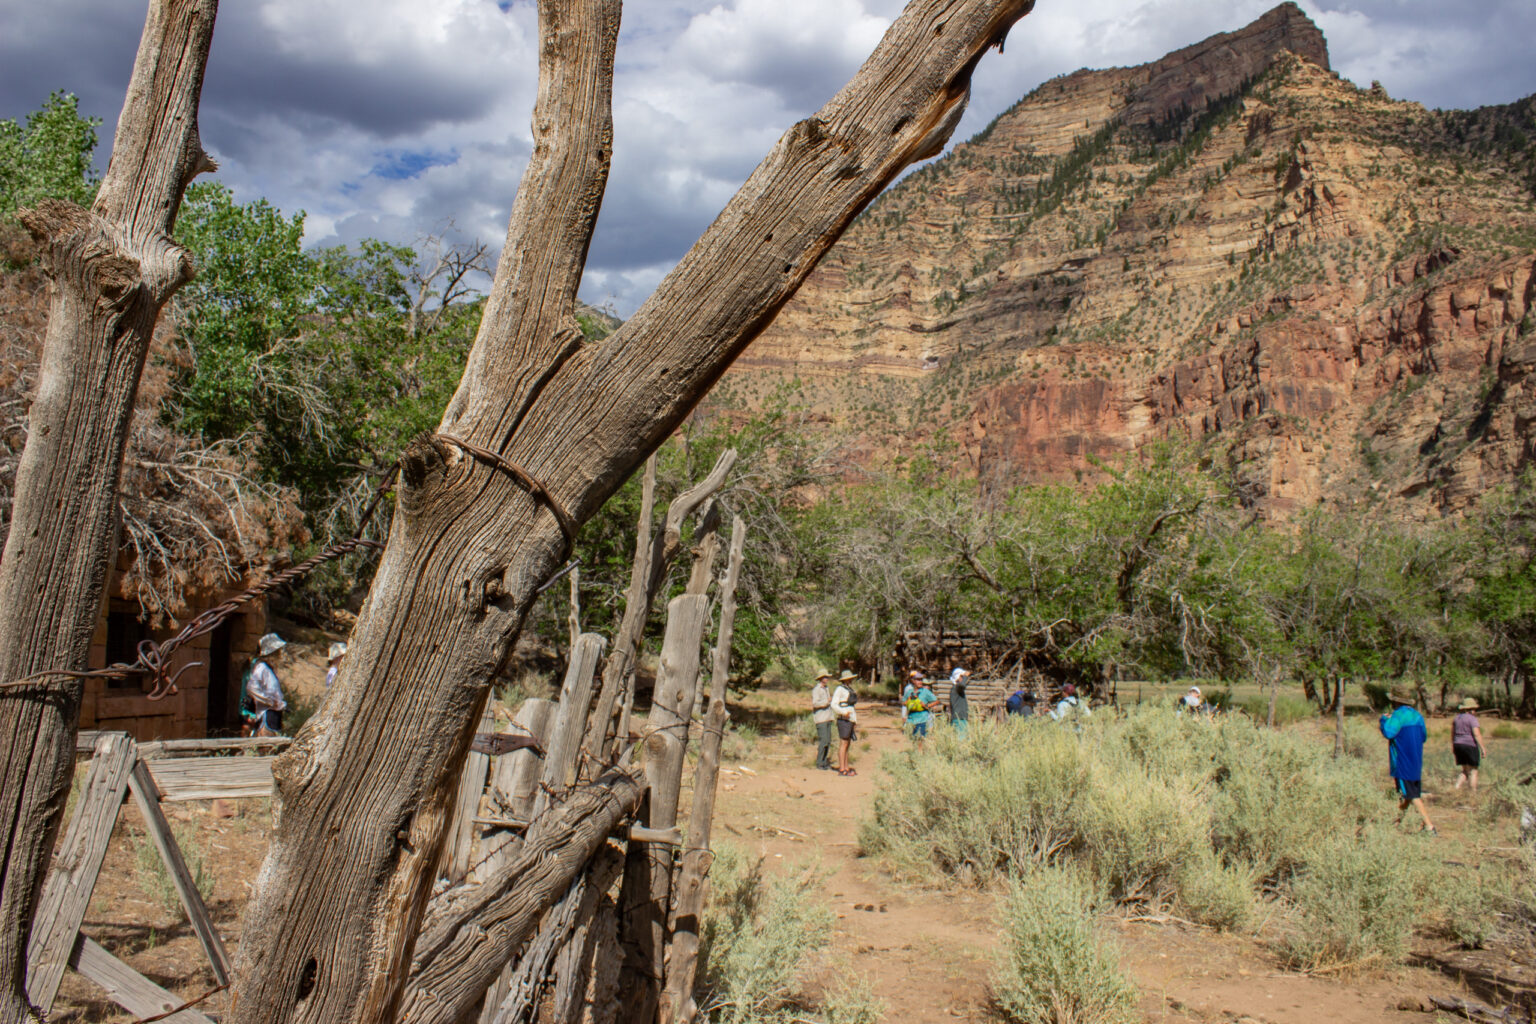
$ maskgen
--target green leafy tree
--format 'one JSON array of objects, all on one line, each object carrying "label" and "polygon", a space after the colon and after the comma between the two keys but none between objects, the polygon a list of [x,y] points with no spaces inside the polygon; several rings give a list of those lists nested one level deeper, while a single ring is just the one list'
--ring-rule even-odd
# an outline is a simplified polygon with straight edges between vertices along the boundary
[{"label": "green leafy tree", "polygon": [[80,116],[77,97],[70,93],[55,90],[43,106],[26,117],[24,126],[14,119],[0,119],[0,221],[11,219],[18,209],[26,208],[45,198],[64,199],[86,207],[93,201],[100,180],[92,167],[100,119]]}]

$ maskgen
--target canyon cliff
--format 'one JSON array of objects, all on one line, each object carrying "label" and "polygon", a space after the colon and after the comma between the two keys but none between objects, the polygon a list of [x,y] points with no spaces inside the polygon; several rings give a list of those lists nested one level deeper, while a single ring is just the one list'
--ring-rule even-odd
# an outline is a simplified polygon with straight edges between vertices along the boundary
[{"label": "canyon cliff", "polygon": [[951,153],[908,176],[870,206],[769,329],[745,352],[710,402],[717,409],[750,409],[787,381],[876,467],[927,446],[987,479],[1060,479],[1163,439],[1193,438],[1231,465],[1256,506],[1273,515],[1323,499],[1341,504],[1382,500],[1411,518],[1458,512],[1529,463],[1536,427],[1536,97],[1470,112],[1436,112],[1345,81],[1331,71],[1323,33],[1289,2],[1240,30],[1218,35],[1141,67],[1077,72],[1045,83]]}]

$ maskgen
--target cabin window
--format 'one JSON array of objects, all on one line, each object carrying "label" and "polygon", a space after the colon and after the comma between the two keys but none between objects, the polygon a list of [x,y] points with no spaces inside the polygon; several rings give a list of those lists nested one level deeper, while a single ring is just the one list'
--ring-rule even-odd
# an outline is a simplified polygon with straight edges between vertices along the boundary
[{"label": "cabin window", "polygon": [[[138,646],[141,641],[152,638],[150,628],[133,612],[122,612],[112,611],[107,616],[106,660],[108,665],[135,662],[138,658]],[[141,689],[141,676],[131,676],[126,678],[106,678],[107,688],[124,689]]]}]

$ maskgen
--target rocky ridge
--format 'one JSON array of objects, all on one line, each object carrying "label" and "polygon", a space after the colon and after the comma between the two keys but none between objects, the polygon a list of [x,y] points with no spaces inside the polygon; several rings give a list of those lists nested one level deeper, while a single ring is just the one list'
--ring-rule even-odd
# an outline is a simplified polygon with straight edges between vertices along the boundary
[{"label": "rocky ridge", "polygon": [[1536,418],[1536,205],[1533,200],[1536,100],[1472,112],[1434,112],[1343,81],[1330,71],[1323,34],[1289,2],[1241,30],[1216,36],[1138,68],[1078,72],[1044,84],[951,154],[906,178],[869,208],[717,390],[715,407],[751,407],[785,379],[799,382],[806,400],[859,440],[873,463],[925,444],[956,445],[970,471],[994,477],[1060,477],[1166,437],[1207,438],[1243,474],[1257,503],[1276,514],[1324,498],[1344,503],[1386,497],[1412,517],[1459,510],[1530,461]]}]

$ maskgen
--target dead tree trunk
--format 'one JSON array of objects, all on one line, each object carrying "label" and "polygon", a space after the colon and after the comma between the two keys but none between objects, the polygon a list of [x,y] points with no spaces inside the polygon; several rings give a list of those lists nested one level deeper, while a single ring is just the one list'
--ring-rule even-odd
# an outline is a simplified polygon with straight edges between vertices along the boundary
[{"label": "dead tree trunk", "polygon": [[[676,826],[682,769],[687,745],[689,720],[700,660],[700,645],[707,623],[708,598],[701,594],[683,594],[671,600],[658,677],[645,732],[645,772],[648,785],[647,826],[662,830]],[[620,989],[625,993],[627,1020],[649,1024],[654,1019],[664,967],[665,927],[671,889],[672,849],[654,844],[630,844],[620,898],[620,908],[624,962]]]},{"label": "dead tree trunk", "polygon": [[487,989],[544,912],[564,893],[573,877],[585,868],[612,830],[633,813],[642,792],[638,777],[628,772],[611,772],[596,782],[576,789],[568,801],[551,809],[530,826],[528,836],[499,876],[450,896],[447,905],[421,937],[398,1018],[413,1024],[454,1024],[472,1018]]},{"label": "dead tree trunk", "polygon": [[[392,532],[339,677],[326,703],[276,765],[277,824],[243,932],[231,1020],[237,1024],[346,1021],[364,1024],[395,1019],[443,839],[452,784],[471,740],[479,698],[518,632],[539,586],[563,559],[574,525],[583,522],[668,435],[791,295],[854,217],[906,165],[939,152],[963,112],[974,64],[1031,5],[1031,0],[917,0],[894,24],[854,80],[820,111],[789,130],[697,244],[624,327],[599,343],[584,344],[572,307],[609,163],[611,71],[619,15],[616,0],[545,0],[540,7],[540,85],[533,126],[534,149],[514,206],[508,239],[465,375],[436,435],[414,443],[403,457]],[[572,860],[536,866],[557,895],[583,866]],[[504,945],[523,940],[533,925],[531,916],[499,932]]]},{"label": "dead tree trunk", "polygon": [[[632,678],[650,611],[673,562],[681,550],[681,528],[689,517],[721,488],[737,457],[734,448],[723,451],[708,476],[675,498],[670,504],[661,533],[650,541],[650,520],[654,491],[654,457],[648,459],[643,491],[640,534],[623,616],[603,676],[602,690],[594,714],[593,735],[603,737],[599,754],[606,760],[612,749],[606,739],[606,726],[614,712],[616,703],[622,696],[626,712],[632,699]],[[627,713],[618,731],[618,740],[621,745],[626,739]]]},{"label": "dead tree trunk", "polygon": [[[217,7],[216,0],[152,0],[116,134],[112,159],[90,211],[52,199],[19,216],[39,244],[53,286],[37,391],[28,414],[28,437],[17,471],[12,519],[0,565],[0,683],[47,671],[84,669],[113,553],[121,462],[142,369],[160,309],[194,273],[189,253],[170,238],[185,187],[195,175],[214,166],[200,147],[197,125],[199,95]],[[70,786],[82,686],[78,680],[53,675],[32,686],[0,688],[0,916],[0,1021],[22,1020],[26,1013],[23,976],[28,927]]]},{"label": "dead tree trunk", "polygon": [[707,895],[708,872],[712,858],[710,842],[720,755],[727,715],[725,700],[735,615],[735,590],[742,564],[746,530],[741,518],[734,519],[728,568],[721,595],[721,617],[712,661],[710,706],[703,726],[700,755],[694,778],[694,798],[675,899],[669,921],[669,939],[664,990],[657,1019],[658,1024],[693,1021],[698,1013],[692,996],[699,944],[700,920]]}]

